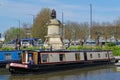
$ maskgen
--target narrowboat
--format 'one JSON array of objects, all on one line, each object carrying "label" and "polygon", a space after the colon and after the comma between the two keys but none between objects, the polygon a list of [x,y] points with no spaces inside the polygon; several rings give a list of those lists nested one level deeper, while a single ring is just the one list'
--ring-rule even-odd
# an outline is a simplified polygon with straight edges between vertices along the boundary
[{"label": "narrowboat", "polygon": [[[63,70],[78,68],[86,66],[90,67],[88,66],[100,65],[111,64],[115,62],[115,59],[113,55],[112,51],[108,50],[98,51],[100,50],[84,50],[82,51],[24,51],[22,54],[22,58],[21,63],[10,63],[10,67],[9,70],[11,73],[12,74],[27,74],[40,73],[44,73],[56,71]],[[31,56],[34,63],[30,64],[29,60],[29,56],[30,58]]]},{"label": "narrowboat", "polygon": [[18,51],[14,50],[16,51],[0,51],[0,67],[3,68],[10,66],[9,65],[9,63],[13,62],[17,62],[15,63],[19,62],[18,63],[21,62],[21,55],[22,51]]}]

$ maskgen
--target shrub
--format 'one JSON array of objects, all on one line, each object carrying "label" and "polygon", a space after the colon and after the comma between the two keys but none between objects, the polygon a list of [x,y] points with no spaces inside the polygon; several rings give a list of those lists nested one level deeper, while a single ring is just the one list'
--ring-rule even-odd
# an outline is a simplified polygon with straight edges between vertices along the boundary
[{"label": "shrub", "polygon": [[34,47],[30,46],[26,48],[21,47],[20,50],[39,50],[41,48],[39,47]]},{"label": "shrub", "polygon": [[111,46],[115,46],[117,44],[114,42],[108,42],[104,45],[111,47]]},{"label": "shrub", "polygon": [[5,51],[14,50],[14,48],[12,47],[2,47],[1,50],[7,50]]}]

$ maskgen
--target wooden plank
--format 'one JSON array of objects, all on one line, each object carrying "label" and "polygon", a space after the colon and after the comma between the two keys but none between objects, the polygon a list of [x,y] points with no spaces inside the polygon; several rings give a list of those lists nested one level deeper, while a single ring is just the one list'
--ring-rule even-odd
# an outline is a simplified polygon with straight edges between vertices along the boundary
[{"label": "wooden plank", "polygon": [[35,64],[38,64],[38,52],[34,52],[33,55],[33,60]]}]

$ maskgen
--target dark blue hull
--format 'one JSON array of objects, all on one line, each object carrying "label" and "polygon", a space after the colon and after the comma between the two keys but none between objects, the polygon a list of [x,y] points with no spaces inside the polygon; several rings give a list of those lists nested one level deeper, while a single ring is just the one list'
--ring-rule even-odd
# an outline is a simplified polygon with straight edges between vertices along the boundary
[{"label": "dark blue hull", "polygon": [[11,74],[34,74],[41,73],[39,74],[44,73],[55,72],[56,71],[69,70],[78,68],[89,67],[101,65],[105,65],[112,64],[115,62],[107,61],[97,62],[93,62],[87,61],[89,62],[77,62],[71,63],[57,64],[47,64],[35,65],[31,65],[27,68],[12,67],[10,67],[9,72],[10,70]]}]

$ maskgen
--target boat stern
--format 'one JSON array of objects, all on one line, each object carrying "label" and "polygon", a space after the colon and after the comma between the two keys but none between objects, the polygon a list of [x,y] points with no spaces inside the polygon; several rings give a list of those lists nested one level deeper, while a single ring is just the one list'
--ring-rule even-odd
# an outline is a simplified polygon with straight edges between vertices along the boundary
[{"label": "boat stern", "polygon": [[21,73],[25,72],[24,73],[27,71],[28,67],[28,65],[26,64],[14,63],[10,63],[10,65],[9,70],[11,74]]}]

